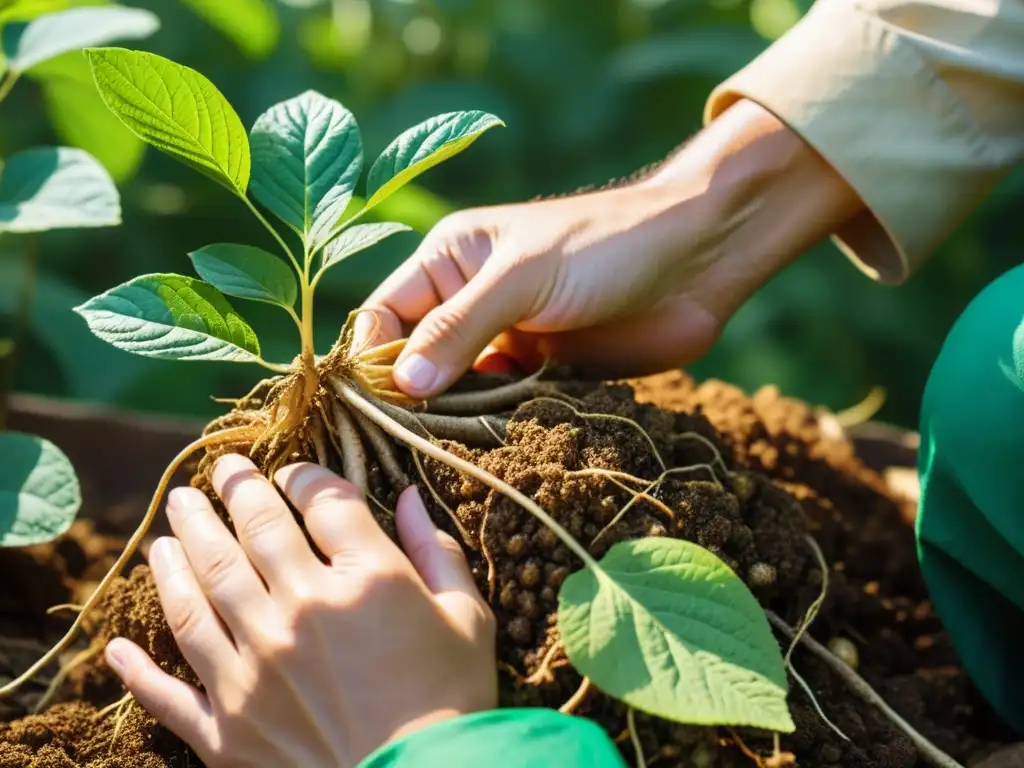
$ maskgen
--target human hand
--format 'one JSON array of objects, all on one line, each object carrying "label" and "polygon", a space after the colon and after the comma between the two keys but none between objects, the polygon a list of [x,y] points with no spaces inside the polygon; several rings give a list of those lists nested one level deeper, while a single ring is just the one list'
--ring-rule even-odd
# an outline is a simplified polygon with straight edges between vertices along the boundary
[{"label": "human hand", "polygon": [[559,363],[600,367],[602,375],[639,375],[681,366],[703,355],[714,344],[727,320],[754,291],[800,253],[861,208],[859,198],[794,132],[753,102],[739,102],[654,175],[638,183],[567,198],[461,211],[439,222],[408,261],[369,297],[356,324],[356,343],[384,343],[412,332],[393,373],[397,386],[414,398],[437,395],[457,380],[488,347],[531,369],[547,358]]},{"label": "human hand", "polygon": [[476,588],[460,547],[434,526],[414,488],[406,491],[397,503],[396,524],[405,555],[379,528],[354,486],[318,465],[296,464],[277,471],[275,481],[302,516],[309,534],[330,563],[318,560],[277,490],[246,457],[228,454],[215,465],[212,482],[235,524],[239,539],[233,538],[202,492],[187,487],[174,490],[168,500],[168,516],[176,538],[160,538],[150,548],[150,564],[164,611],[179,647],[205,688],[203,692],[164,673],[140,648],[124,638],[110,641],[107,661],[141,705],[186,742],[209,768],[273,767],[334,768],[352,766],[386,742],[432,723],[497,705],[494,618]]}]

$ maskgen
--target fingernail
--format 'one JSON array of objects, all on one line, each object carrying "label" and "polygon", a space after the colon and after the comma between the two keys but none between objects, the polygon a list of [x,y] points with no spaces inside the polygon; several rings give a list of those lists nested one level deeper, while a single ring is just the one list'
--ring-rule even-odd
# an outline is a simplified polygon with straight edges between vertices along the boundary
[{"label": "fingernail", "polygon": [[168,495],[166,508],[167,516],[177,515],[187,508],[187,502],[188,490],[182,487],[173,489]]},{"label": "fingernail", "polygon": [[119,638],[114,638],[108,644],[105,651],[106,660],[109,665],[119,677],[124,677],[131,663],[131,654],[129,649],[125,647],[125,642]]},{"label": "fingernail", "polygon": [[179,545],[169,537],[162,537],[154,541],[149,550],[148,561],[152,570],[164,571],[177,568],[182,564],[182,556]]},{"label": "fingernail", "polygon": [[426,358],[419,354],[413,354],[403,360],[396,366],[394,374],[400,384],[404,383],[411,389],[417,392],[429,391],[434,385],[438,377],[438,368]]}]

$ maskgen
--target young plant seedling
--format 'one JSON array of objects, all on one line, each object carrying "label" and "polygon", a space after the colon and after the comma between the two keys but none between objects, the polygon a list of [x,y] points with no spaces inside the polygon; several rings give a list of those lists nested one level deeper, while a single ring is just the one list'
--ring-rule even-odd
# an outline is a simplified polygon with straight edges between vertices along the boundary
[{"label": "young plant seedling", "polygon": [[[310,91],[267,110],[247,135],[237,114],[213,84],[199,73],[153,54],[104,47],[87,51],[99,89],[110,109],[147,142],[209,176],[236,196],[272,234],[282,253],[276,255],[249,245],[221,243],[201,247],[190,256],[200,279],[174,274],[150,274],[130,280],[77,308],[95,335],[126,351],[155,358],[249,362],[274,372],[181,453],[167,469],[138,531],[62,642],[3,692],[15,689],[65,648],[149,527],[173,471],[191,454],[205,448],[196,481],[203,486],[213,458],[227,451],[245,452],[269,475],[284,462],[306,456],[340,464],[346,476],[368,493],[366,444],[374,450],[392,485],[408,483],[394,452],[402,446],[467,475],[517,503],[555,533],[583,565],[560,588],[558,626],[569,660],[595,687],[640,711],[683,723],[749,726],[784,732],[794,729],[786,704],[787,680],[780,651],[761,607],[742,581],[715,555],[691,542],[652,537],[615,544],[600,561],[531,498],[482,468],[446,450],[437,438],[453,437],[470,443],[497,444],[507,419],[499,414],[535,397],[559,397],[557,389],[535,376],[499,389],[443,396],[425,403],[413,403],[393,386],[392,367],[405,341],[364,349],[353,346],[352,315],[332,349],[320,357],[313,346],[314,298],[321,276],[351,255],[407,228],[398,223],[366,223],[366,215],[402,185],[462,150],[501,120],[477,111],[442,114],[404,131],[370,166],[364,206],[348,212],[362,169],[362,142],[354,116],[338,102]],[[228,297],[272,303],[292,318],[298,330],[299,350],[291,363],[265,361],[255,332],[229,302]],[[257,203],[287,227],[283,233],[274,228]],[[620,418],[576,412],[582,418]]]},{"label": "young plant seedling", "polygon": [[[20,152],[7,160],[0,176],[0,233],[37,233],[49,230],[116,226],[121,222],[119,194],[109,174],[91,155],[77,148],[43,147]],[[79,482],[67,456],[48,440],[20,433],[0,431],[0,547],[18,547],[48,542],[68,530],[81,505]],[[4,61],[0,85],[0,102],[7,97],[21,76],[54,57],[88,46],[123,38],[144,38],[160,26],[156,16],[146,11],[111,6],[83,8],[43,15],[26,22],[5,24],[0,39]],[[28,249],[13,338],[0,342],[0,365],[7,374],[0,383],[0,430],[4,429],[8,389],[12,387],[17,347],[26,333],[35,279],[36,249]]]}]

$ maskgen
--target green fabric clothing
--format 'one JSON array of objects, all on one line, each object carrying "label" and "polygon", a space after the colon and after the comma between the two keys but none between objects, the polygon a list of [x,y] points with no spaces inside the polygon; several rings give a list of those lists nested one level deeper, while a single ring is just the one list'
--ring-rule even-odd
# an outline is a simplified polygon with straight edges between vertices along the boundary
[{"label": "green fabric clothing", "polygon": [[1024,558],[1024,269],[1023,265],[1008,272],[984,289],[970,304],[953,327],[930,374],[922,405],[919,465],[922,494],[917,521],[918,553],[931,598],[959,653],[965,669],[988,700],[1010,725],[1024,733]]},{"label": "green fabric clothing", "polygon": [[359,768],[456,768],[460,766],[481,766],[492,768],[625,768],[625,762],[608,736],[592,721],[559,713],[548,709],[499,709],[455,718],[417,732],[383,747],[360,763]]}]

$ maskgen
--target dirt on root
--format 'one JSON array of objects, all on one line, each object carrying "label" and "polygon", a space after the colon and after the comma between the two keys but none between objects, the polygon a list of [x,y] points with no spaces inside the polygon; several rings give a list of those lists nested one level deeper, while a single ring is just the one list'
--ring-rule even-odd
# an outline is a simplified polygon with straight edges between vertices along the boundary
[{"label": "dirt on root", "polygon": [[[695,541],[724,559],[744,578],[764,605],[795,625],[820,591],[822,575],[804,540],[808,532],[819,542],[830,567],[830,593],[810,633],[825,644],[840,638],[856,649],[858,670],[903,717],[941,748],[968,766],[1014,740],[973,689],[931,608],[917,566],[911,527],[913,505],[889,490],[880,476],[859,462],[849,441],[830,435],[812,409],[766,388],[751,397],[719,381],[697,385],[683,374],[668,374],[625,384],[575,387],[587,417],[550,400],[522,405],[509,424],[505,446],[487,450],[445,444],[533,498],[598,557],[616,541],[643,536],[673,536]],[[559,706],[582,684],[559,645],[555,623],[558,588],[579,563],[556,537],[510,500],[429,459],[425,470],[435,493],[460,521],[456,528],[443,507],[426,494],[435,520],[463,542],[479,585],[498,616],[502,706]],[[0,768],[197,768],[197,758],[136,705],[99,713],[124,693],[98,653],[70,673],[59,703],[43,714],[21,718],[27,703],[7,702],[0,730]],[[832,722],[851,739],[846,742],[825,725],[801,690],[793,685],[789,701],[798,730],[781,741],[802,767],[907,768],[922,765],[911,742],[816,659],[799,649],[793,659]],[[110,561],[109,548],[82,544],[76,572],[40,557],[29,592],[0,596],[2,631],[46,645],[66,622],[43,614],[49,604],[75,601]],[[117,584],[91,623],[92,648],[99,649],[106,638],[121,635],[140,643],[171,674],[194,681],[168,630],[147,568],[140,566]],[[637,726],[647,766],[727,767],[753,764],[727,730],[681,726],[638,714]],[[628,764],[636,764],[622,705],[594,691],[583,698],[575,713],[595,719],[616,739]],[[633,495],[598,469],[654,480],[663,466],[694,468],[675,473],[608,528]],[[760,732],[741,730],[736,736],[761,755],[770,755],[772,742]],[[25,579],[18,553],[1,552],[0,570]],[[10,658],[13,668],[24,669],[38,650]],[[380,471],[371,475],[382,500],[390,499]],[[418,476],[409,456],[402,452],[410,478]]]}]

